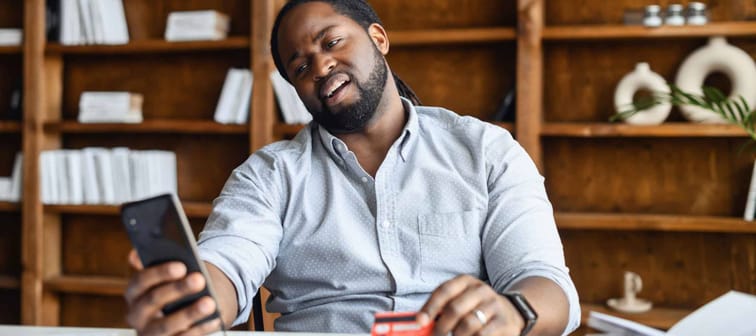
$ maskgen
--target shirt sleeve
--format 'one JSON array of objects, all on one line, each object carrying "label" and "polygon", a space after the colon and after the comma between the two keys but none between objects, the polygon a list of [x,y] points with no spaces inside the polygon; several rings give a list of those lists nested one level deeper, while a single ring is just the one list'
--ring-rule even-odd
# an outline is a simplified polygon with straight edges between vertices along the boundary
[{"label": "shirt sleeve", "polygon": [[280,169],[276,169],[276,162],[274,154],[258,150],[244,163],[233,171],[220,194],[213,203],[213,209],[204,228],[199,237],[199,252],[202,259],[218,267],[231,281],[236,289],[239,313],[233,323],[235,325],[246,322],[251,312],[253,298],[266,278],[275,267],[282,233],[281,214],[281,180]]},{"label": "shirt sleeve", "polygon": [[493,288],[500,293],[505,291],[519,280],[529,277],[536,276],[547,278],[559,285],[566,295],[569,305],[569,319],[564,334],[568,334],[580,325],[580,307],[577,291],[569,275],[569,270],[565,264],[563,249],[554,219],[552,206],[547,197],[543,178],[525,150],[514,140],[508,132],[501,130],[491,130],[493,134],[485,147],[489,200],[487,217],[484,224],[482,237],[483,255],[489,278]]}]

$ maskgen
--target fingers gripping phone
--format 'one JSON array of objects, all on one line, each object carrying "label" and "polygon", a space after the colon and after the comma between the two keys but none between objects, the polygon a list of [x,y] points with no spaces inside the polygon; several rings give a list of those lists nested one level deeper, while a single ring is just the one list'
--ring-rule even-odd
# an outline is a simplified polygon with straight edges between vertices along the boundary
[{"label": "fingers gripping phone", "polygon": [[[164,194],[155,197],[123,204],[121,210],[121,220],[131,241],[144,267],[152,266],[171,261],[179,261],[186,265],[187,273],[200,272],[206,280],[206,286],[202,291],[179,299],[164,306],[162,312],[167,315],[190,305],[202,297],[209,296],[216,302],[216,308],[218,301],[212,287],[209,276],[204,264],[199,258],[196,242],[185,214],[177,197],[172,194]],[[215,312],[209,316],[195,323],[197,325],[221,317],[217,307]],[[221,321],[221,328],[225,333],[225,327]]]}]

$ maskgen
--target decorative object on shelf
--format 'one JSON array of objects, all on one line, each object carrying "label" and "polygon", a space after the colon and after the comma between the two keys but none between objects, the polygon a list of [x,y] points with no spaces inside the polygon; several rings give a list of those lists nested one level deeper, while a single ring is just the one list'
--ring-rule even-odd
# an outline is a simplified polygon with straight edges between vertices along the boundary
[{"label": "decorative object on shelf", "polygon": [[60,0],[59,7],[49,6],[48,11],[60,10],[60,16],[51,15],[51,20],[60,21],[56,28],[56,22],[48,22],[48,32],[54,31],[59,27],[59,40],[61,44],[68,45],[97,44],[106,44],[110,45],[127,44],[129,40],[129,34],[122,0]]},{"label": "decorative object on shelf", "polygon": [[627,313],[639,313],[649,311],[652,307],[652,303],[649,301],[635,297],[642,289],[642,280],[640,276],[634,272],[626,271],[624,274],[624,281],[623,285],[624,291],[624,297],[620,298],[612,298],[607,301],[608,306],[616,310]]},{"label": "decorative object on shelf", "polygon": [[743,219],[747,221],[753,221],[756,216],[756,162],[754,162],[754,166],[752,172],[749,189],[745,206],[744,214]]},{"label": "decorative object on shelf", "polygon": [[[749,54],[742,50],[727,43],[724,37],[711,37],[707,45],[693,52],[682,64],[678,72],[675,83],[682,91],[700,96],[703,92],[702,86],[707,76],[715,72],[721,72],[729,78],[733,88],[730,97],[742,97],[748,106],[753,106],[756,101],[756,64]],[[684,105],[679,108],[686,119],[696,122],[709,123],[726,123],[727,119],[721,115],[699,106]]]},{"label": "decorative object on shelf", "polygon": [[[663,77],[652,71],[647,63],[638,63],[634,71],[623,77],[616,87],[614,98],[614,102],[617,113],[621,113],[621,111],[629,105],[633,105],[635,93],[642,89],[647,89],[653,92],[659,92],[669,94],[670,89]],[[647,109],[644,113],[635,114],[623,120],[629,124],[648,125],[657,125],[662,123],[668,116],[671,110],[672,105],[669,103],[661,103]]]},{"label": "decorative object on shelf", "polygon": [[224,124],[243,124],[247,123],[250,113],[249,109],[252,89],[253,85],[253,73],[248,69],[244,69],[230,68],[224,82],[220,97],[214,114],[214,120],[219,123]]},{"label": "decorative object on shelf", "polygon": [[200,11],[191,11],[171,12],[168,17],[166,26],[165,37],[166,41],[190,41],[213,40],[221,40],[226,38],[230,29],[230,19],[228,15],[214,10],[202,10]]},{"label": "decorative object on shelf", "polygon": [[78,121],[82,123],[140,123],[143,121],[142,112],[143,96],[139,94],[127,92],[100,92],[91,91],[80,94]]},{"label": "decorative object on shelf", "polygon": [[643,20],[643,25],[647,27],[658,27],[662,25],[661,11],[661,7],[658,5],[647,5],[645,9]]},{"label": "decorative object on shelf", "polygon": [[23,38],[23,33],[21,29],[0,28],[0,46],[21,46]]},{"label": "decorative object on shelf", "polygon": [[684,9],[683,5],[679,4],[670,4],[667,8],[666,14],[664,20],[665,25],[672,26],[681,26],[685,25],[685,19],[683,11]]},{"label": "decorative object on shelf", "polygon": [[709,22],[708,17],[707,9],[705,4],[700,2],[691,2],[688,4],[687,15],[687,24],[692,25],[704,25]]}]

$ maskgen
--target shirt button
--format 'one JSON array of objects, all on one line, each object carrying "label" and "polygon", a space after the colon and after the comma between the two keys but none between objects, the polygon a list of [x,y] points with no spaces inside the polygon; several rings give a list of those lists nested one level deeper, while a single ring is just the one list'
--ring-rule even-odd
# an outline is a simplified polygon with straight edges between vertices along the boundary
[{"label": "shirt button", "polygon": [[368,182],[368,178],[366,177],[362,177],[361,180],[363,183],[367,183]]},{"label": "shirt button", "polygon": [[382,227],[388,229],[386,228],[390,228],[391,224],[392,223],[387,220],[383,222],[382,223]]}]

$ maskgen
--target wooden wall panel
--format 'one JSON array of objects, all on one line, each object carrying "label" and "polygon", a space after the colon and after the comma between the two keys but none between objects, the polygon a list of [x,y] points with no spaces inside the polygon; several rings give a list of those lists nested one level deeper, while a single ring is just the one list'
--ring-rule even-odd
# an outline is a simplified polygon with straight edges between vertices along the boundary
[{"label": "wooden wall panel", "polygon": [[[544,1],[546,12],[546,25],[593,24],[623,24],[623,14],[626,9],[642,10],[646,5],[657,4],[665,8],[670,4],[679,3],[686,4],[686,1],[672,0],[660,0],[651,2],[644,0],[622,0],[602,1],[598,6],[598,2],[589,0],[575,0],[571,1]],[[707,4],[712,21],[734,20],[739,21],[752,20],[756,19],[756,3],[751,0],[712,0],[703,2]]]},{"label": "wooden wall panel", "polygon": [[549,158],[545,165],[546,184],[549,195],[557,211],[625,212],[703,215],[742,216],[752,169],[756,153],[739,151],[746,142],[745,138],[728,139],[688,138],[660,139],[629,138],[625,139],[577,139],[549,138],[544,141],[545,157]]},{"label": "wooden wall panel", "polygon": [[393,48],[388,55],[388,61],[393,70],[414,90],[424,105],[441,106],[462,114],[475,116],[484,120],[490,119],[497,109],[506,93],[511,89],[515,80],[515,43],[501,43],[497,45],[475,45],[435,47],[409,47]]},{"label": "wooden wall panel", "polygon": [[175,11],[202,10],[213,9],[229,15],[231,23],[230,36],[239,35],[249,35],[250,20],[249,16],[251,1],[247,0],[129,0],[124,3],[130,36],[132,40],[155,39],[162,39],[164,35],[168,14]]},{"label": "wooden wall panel", "polygon": [[9,119],[9,109],[12,92],[20,86],[22,78],[22,57],[19,55],[10,55],[0,54],[0,73],[2,78],[0,78],[0,120],[5,120]]},{"label": "wooden wall panel", "polygon": [[14,290],[0,289],[0,324],[20,324],[20,291]]},{"label": "wooden wall panel", "polygon": [[11,176],[15,159],[17,153],[21,151],[21,138],[20,134],[16,134],[0,133],[0,177],[9,177]]},{"label": "wooden wall panel", "polygon": [[20,277],[21,273],[21,222],[20,213],[12,213],[0,212],[0,230],[3,234],[0,234],[0,276],[11,276]]},{"label": "wooden wall panel", "polygon": [[[546,121],[558,122],[563,121],[591,121],[606,122],[615,113],[614,104],[614,91],[621,78],[633,70],[638,62],[648,62],[652,70],[658,73],[669,82],[674,83],[679,67],[692,52],[706,44],[706,39],[685,39],[683,40],[654,40],[579,42],[556,42],[546,43],[544,81],[544,117]],[[752,39],[733,39],[731,43],[748,52],[752,55],[756,55],[756,42]],[[707,83],[729,93],[729,84],[715,81]],[[676,121],[685,120],[676,108],[666,121]]]},{"label": "wooden wall panel", "polygon": [[211,202],[220,192],[231,171],[247,159],[249,145],[244,135],[214,135],[210,134],[198,135],[177,135],[173,134],[161,135],[142,135],[136,136],[128,134],[119,135],[105,134],[96,135],[69,135],[64,138],[64,148],[77,149],[89,146],[108,147],[116,147],[121,146],[137,150],[155,149],[170,150],[177,154],[178,184],[179,197],[184,201]]},{"label": "wooden wall panel", "polygon": [[[128,277],[132,274],[127,262],[127,256],[131,246],[127,236],[117,216],[66,215],[63,217],[62,250],[63,273],[67,275],[89,275],[123,277]],[[190,223],[195,233],[195,238],[201,230],[207,220],[203,218],[190,218]]]},{"label": "wooden wall panel", "polygon": [[124,318],[126,314],[126,305],[124,299],[119,296],[106,297],[100,296],[72,294],[60,294],[61,305],[60,314],[60,322],[61,326],[93,327],[126,328],[127,326]]},{"label": "wooden wall panel", "polygon": [[516,18],[516,0],[495,1],[479,0],[448,0],[414,1],[374,0],[369,2],[374,8],[383,22],[386,29],[391,30],[426,29],[451,28],[465,28],[499,26],[515,26]]},{"label": "wooden wall panel", "polygon": [[560,232],[564,242],[566,260],[582,302],[603,303],[610,297],[621,297],[624,271],[633,271],[643,278],[643,288],[638,297],[649,299],[657,305],[665,307],[695,308],[723,294],[731,289],[752,293],[756,292],[756,265],[753,252],[756,247],[756,236],[752,235],[691,233],[579,231],[565,230]]},{"label": "wooden wall panel", "polygon": [[168,119],[191,119],[212,120],[226,74],[230,67],[249,68],[249,51],[224,51],[221,57],[217,52],[199,52],[195,54],[165,55],[121,55],[113,57],[91,56],[71,57],[65,62],[63,90],[63,119],[77,119],[80,94],[84,91],[127,91],[141,93],[144,97],[143,113],[145,119],[155,118]]},{"label": "wooden wall panel", "polygon": [[0,1],[0,28],[23,28],[23,1]]}]

